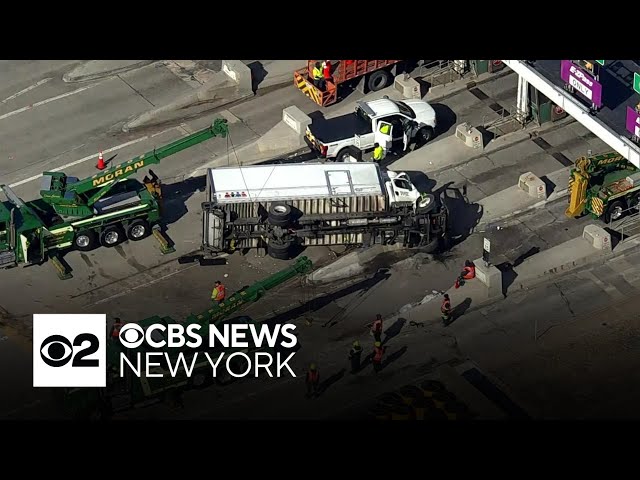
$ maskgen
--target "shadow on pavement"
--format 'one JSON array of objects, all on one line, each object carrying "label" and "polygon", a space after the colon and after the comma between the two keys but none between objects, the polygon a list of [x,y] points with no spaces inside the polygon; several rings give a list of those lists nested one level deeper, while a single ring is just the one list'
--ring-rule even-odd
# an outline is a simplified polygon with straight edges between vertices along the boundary
[{"label": "shadow on pavement", "polygon": [[341,370],[327,378],[326,380],[322,381],[318,387],[318,390],[316,396],[320,396],[334,384],[344,377],[347,369],[343,368]]},{"label": "shadow on pavement", "polygon": [[449,212],[449,230],[451,239],[454,244],[464,241],[473,231],[478,224],[483,214],[483,207],[479,204],[469,202],[466,193],[466,185],[461,188],[453,187],[453,182],[449,182],[433,192],[436,197],[443,203]]},{"label": "shadow on pavement", "polygon": [[382,343],[384,345],[391,339],[399,334],[403,327],[406,323],[408,319],[402,318],[398,318],[389,328],[384,331],[385,337]]},{"label": "shadow on pavement", "polygon": [[528,258],[540,252],[540,247],[531,247],[530,249],[515,259],[513,263],[507,262],[501,264],[495,265],[497,269],[501,271],[502,275],[502,294],[505,299],[507,296],[508,290],[518,276],[514,269],[521,264]]},{"label": "shadow on pavement", "polygon": [[457,120],[457,116],[453,110],[449,106],[439,103],[431,104],[436,114],[437,124],[434,138],[448,133],[456,127]]},{"label": "shadow on pavement", "polygon": [[383,361],[381,366],[381,370],[382,370],[386,369],[389,365],[398,360],[401,356],[405,354],[408,349],[408,346],[404,346],[392,353],[384,360]]},{"label": "shadow on pavement", "polygon": [[449,325],[453,323],[463,316],[470,307],[472,302],[471,298],[467,297],[460,303],[455,306],[452,310],[451,315],[451,319]]},{"label": "shadow on pavement", "polygon": [[202,176],[194,177],[168,184],[162,184],[163,206],[163,218],[166,225],[174,223],[184,216],[188,211],[186,205],[186,201],[197,191],[204,191],[206,184],[206,178],[203,174]]},{"label": "shadow on pavement", "polygon": [[254,61],[246,66],[251,70],[252,80],[252,89],[254,94],[256,93],[260,85],[264,80],[268,74],[263,65],[260,61]]},{"label": "shadow on pavement", "polygon": [[411,181],[418,191],[423,192],[431,192],[437,183],[435,180],[429,178],[424,172],[418,171],[404,171],[408,174]]}]

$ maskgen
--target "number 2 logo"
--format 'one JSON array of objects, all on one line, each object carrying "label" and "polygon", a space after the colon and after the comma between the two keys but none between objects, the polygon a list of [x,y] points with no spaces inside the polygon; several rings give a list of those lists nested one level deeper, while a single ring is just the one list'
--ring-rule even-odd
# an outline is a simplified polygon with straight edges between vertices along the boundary
[{"label": "number 2 logo", "polygon": [[[44,340],[41,345],[40,355],[43,361],[48,365],[52,367],[61,367],[67,365],[73,357],[72,367],[99,367],[99,359],[87,359],[87,357],[97,352],[99,348],[99,340],[95,335],[87,333],[77,335],[72,342],[65,337],[60,335],[51,335]],[[74,355],[73,347],[82,347],[87,341],[89,345],[82,348]]]}]

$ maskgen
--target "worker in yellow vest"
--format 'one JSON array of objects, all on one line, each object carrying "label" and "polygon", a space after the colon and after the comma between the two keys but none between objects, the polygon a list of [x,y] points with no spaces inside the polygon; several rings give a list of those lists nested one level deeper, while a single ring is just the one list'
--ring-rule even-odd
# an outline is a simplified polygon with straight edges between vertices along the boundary
[{"label": "worker in yellow vest", "polygon": [[324,91],[325,87],[325,80],[321,63],[320,62],[316,62],[312,72],[313,82],[316,87],[322,91]]},{"label": "worker in yellow vest", "polygon": [[373,159],[375,162],[379,162],[384,158],[385,154],[384,148],[377,143],[374,144]]}]

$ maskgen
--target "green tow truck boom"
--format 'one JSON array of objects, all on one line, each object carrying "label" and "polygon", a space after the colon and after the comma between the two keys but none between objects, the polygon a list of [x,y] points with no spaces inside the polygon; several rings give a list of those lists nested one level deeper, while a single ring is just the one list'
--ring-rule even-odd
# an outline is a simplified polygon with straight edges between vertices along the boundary
[{"label": "green tow truck boom", "polygon": [[8,186],[0,185],[0,189],[7,198],[8,202],[0,202],[0,268],[10,268],[22,264],[26,266],[52,261],[61,279],[72,278],[69,269],[62,263],[60,255],[64,250],[72,248],[82,251],[89,251],[99,246],[112,247],[127,239],[134,241],[142,240],[152,233],[160,243],[162,253],[166,254],[174,251],[159,231],[162,214],[162,193],[160,180],[151,169],[142,183],[130,177],[141,169],[160,163],[163,159],[215,137],[227,137],[228,125],[226,119],[216,119],[211,126],[183,138],[107,169],[83,180],[58,172],[44,172],[39,199],[27,202],[22,201]]},{"label": "green tow truck boom", "polygon": [[[165,360],[161,360],[161,366],[149,372],[153,374],[161,373],[162,377],[146,377],[144,368],[141,369],[140,377],[134,376],[130,369],[125,369],[125,376],[120,378],[120,355],[123,351],[119,341],[109,339],[107,347],[107,389],[79,388],[65,389],[63,399],[65,408],[72,416],[84,418],[97,416],[108,417],[114,413],[163,401],[170,401],[173,396],[185,390],[203,388],[210,385],[215,381],[224,386],[231,378],[213,378],[211,366],[204,356],[199,357],[189,377],[184,369],[184,365],[191,365],[193,357],[198,350],[183,348],[171,348],[153,349],[143,343],[139,348],[125,350],[127,357],[134,365],[136,356],[148,352],[156,352],[167,353],[169,357],[175,360],[181,352],[186,359],[177,372],[171,372]],[[237,351],[249,353],[260,350],[255,346],[244,349],[232,349],[220,347],[208,348],[208,335],[209,325],[221,326],[226,323],[233,324],[243,323],[256,324],[254,320],[246,316],[228,317],[246,305],[258,301],[270,290],[283,284],[293,278],[311,272],[312,262],[306,257],[301,257],[292,265],[250,286],[235,293],[221,304],[215,304],[203,313],[190,315],[183,321],[179,322],[168,316],[163,317],[156,315],[137,322],[144,329],[156,324],[166,325],[179,323],[186,327],[191,324],[201,325],[200,333],[203,338],[203,344],[199,351],[207,351],[213,361],[223,354],[230,354]],[[158,336],[155,341],[167,340],[166,333],[155,332]],[[238,366],[238,371],[244,370]],[[171,361],[177,365],[178,361]]]}]

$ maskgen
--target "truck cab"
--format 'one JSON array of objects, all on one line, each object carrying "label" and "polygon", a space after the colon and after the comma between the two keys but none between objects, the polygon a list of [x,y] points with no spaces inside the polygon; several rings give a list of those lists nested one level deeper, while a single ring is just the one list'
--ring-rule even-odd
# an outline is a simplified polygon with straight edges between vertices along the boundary
[{"label": "truck cab", "polygon": [[386,171],[383,175],[385,177],[385,188],[387,192],[389,200],[391,206],[414,205],[421,196],[421,194],[412,183],[407,173],[401,172]]},{"label": "truck cab", "polygon": [[36,213],[13,193],[9,187],[0,186],[0,191],[4,192],[9,202],[0,202],[0,268],[9,268],[15,266],[19,263],[30,264],[40,264],[44,258],[43,223]]}]

